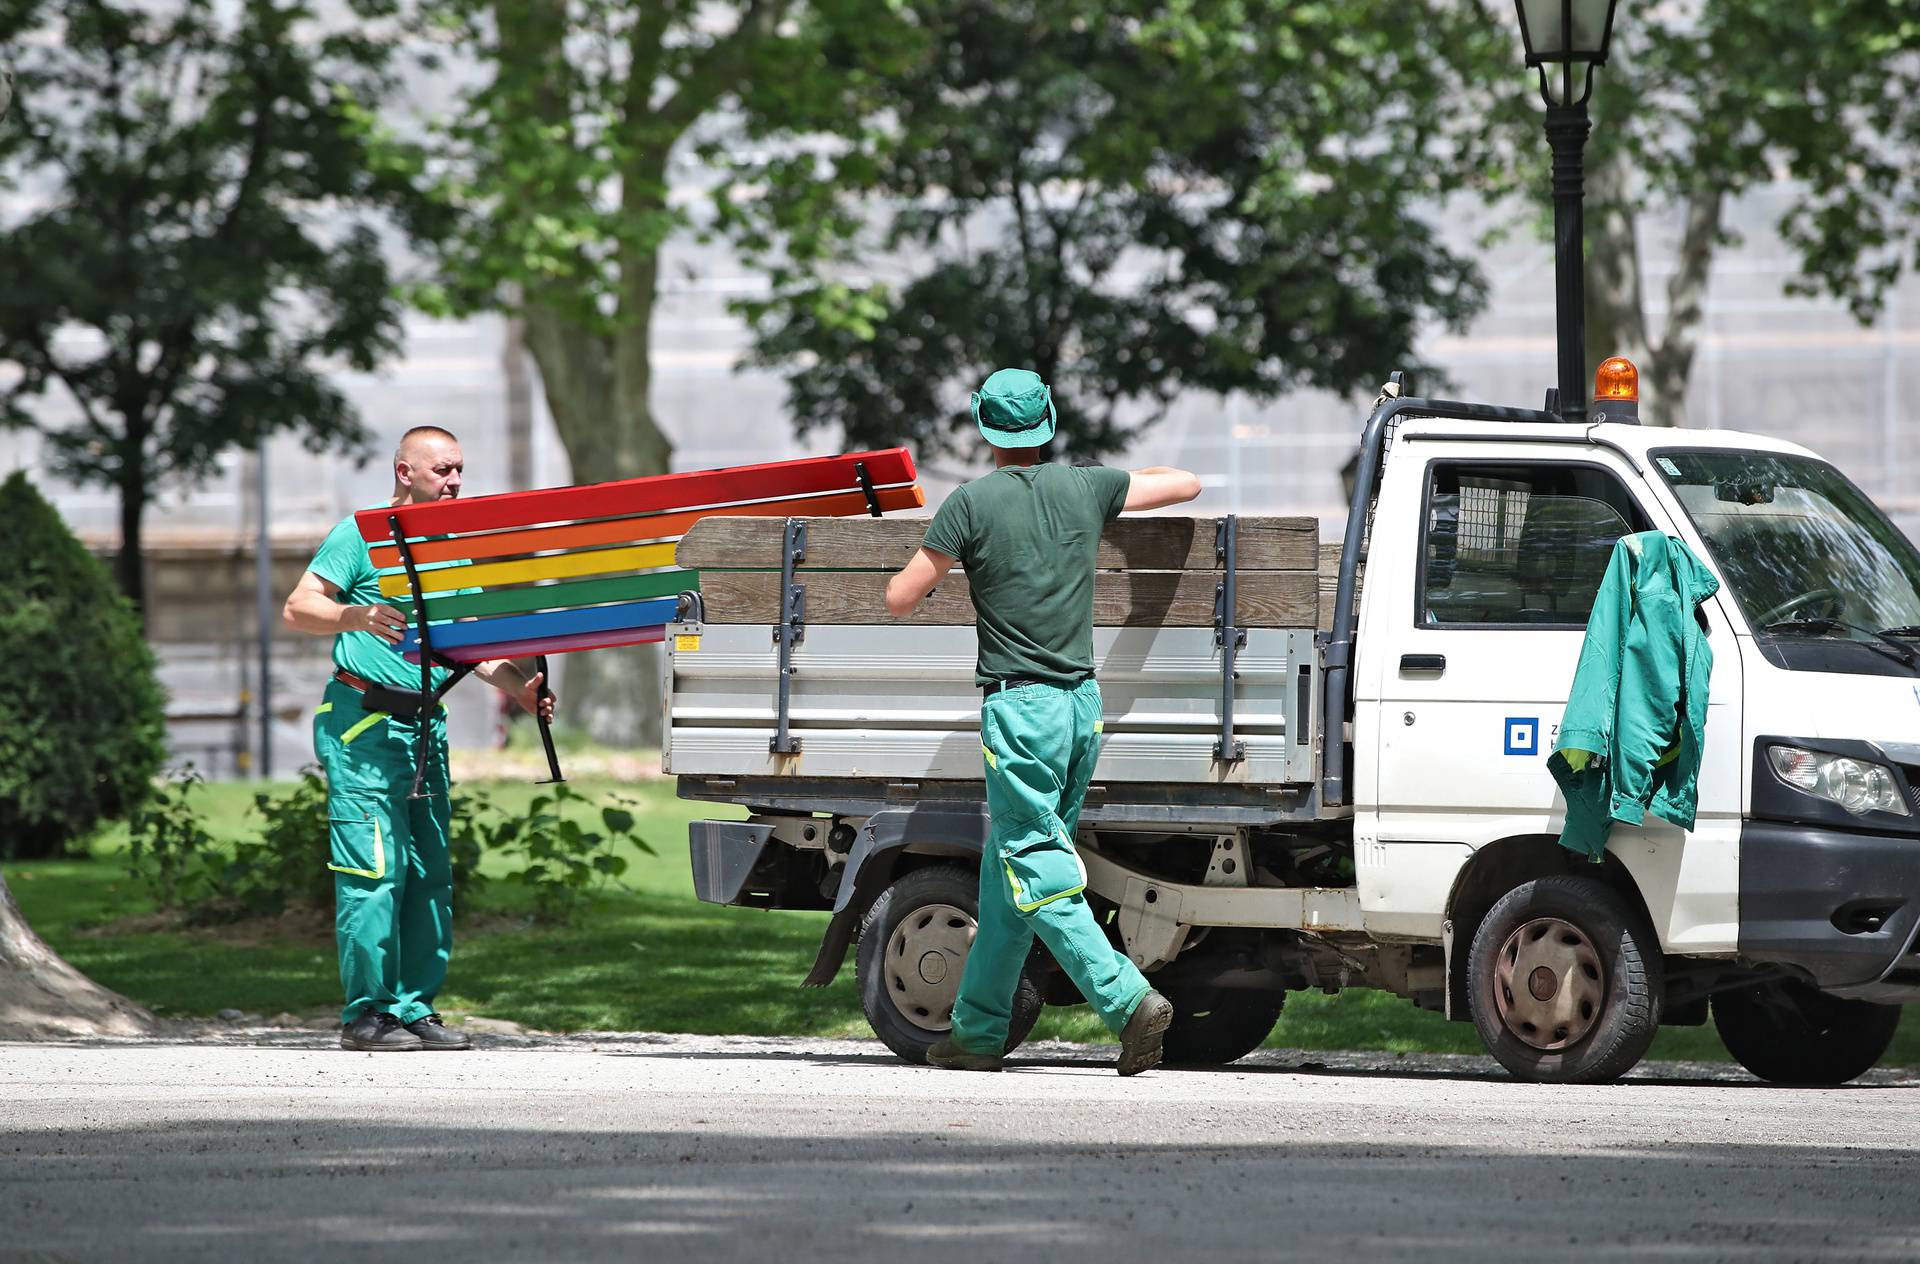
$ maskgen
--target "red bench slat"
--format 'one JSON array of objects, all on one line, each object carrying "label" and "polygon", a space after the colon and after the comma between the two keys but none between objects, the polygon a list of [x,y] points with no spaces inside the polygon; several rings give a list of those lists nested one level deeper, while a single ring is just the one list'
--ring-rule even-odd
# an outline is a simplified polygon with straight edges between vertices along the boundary
[{"label": "red bench slat", "polygon": [[[742,505],[547,526],[416,542],[411,547],[416,564],[465,559],[477,561],[521,554],[657,539],[677,538],[704,516],[851,516],[866,513],[865,494],[857,491]],[[923,507],[925,496],[918,486],[878,488],[875,495],[887,512]],[[373,565],[382,570],[401,566],[397,546],[389,543],[371,547]]]},{"label": "red bench slat", "polygon": [[658,511],[841,491],[858,486],[854,463],[864,462],[875,487],[916,481],[912,458],[904,447],[887,450],[655,476],[588,485],[544,489],[459,500],[366,509],[354,515],[363,538],[373,544],[393,538],[389,518],[396,515],[405,534],[411,537],[494,530],[581,519],[615,517]]}]

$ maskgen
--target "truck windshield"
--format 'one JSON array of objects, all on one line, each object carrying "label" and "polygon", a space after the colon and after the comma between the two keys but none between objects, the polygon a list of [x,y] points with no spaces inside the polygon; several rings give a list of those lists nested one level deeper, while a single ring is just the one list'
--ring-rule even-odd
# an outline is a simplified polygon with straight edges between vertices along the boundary
[{"label": "truck windshield", "polygon": [[1730,591],[1756,632],[1873,642],[1920,637],[1920,552],[1855,485],[1829,464],[1800,456],[1719,450],[1668,450],[1654,453],[1654,462],[1704,539]]}]

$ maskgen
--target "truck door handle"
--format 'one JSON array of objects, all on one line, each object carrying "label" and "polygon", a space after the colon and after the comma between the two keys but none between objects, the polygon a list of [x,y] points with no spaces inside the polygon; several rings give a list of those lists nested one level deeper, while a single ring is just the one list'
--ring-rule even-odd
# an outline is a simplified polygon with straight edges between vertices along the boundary
[{"label": "truck door handle", "polygon": [[1400,672],[1443,673],[1446,667],[1445,655],[1433,654],[1404,654],[1399,661]]}]

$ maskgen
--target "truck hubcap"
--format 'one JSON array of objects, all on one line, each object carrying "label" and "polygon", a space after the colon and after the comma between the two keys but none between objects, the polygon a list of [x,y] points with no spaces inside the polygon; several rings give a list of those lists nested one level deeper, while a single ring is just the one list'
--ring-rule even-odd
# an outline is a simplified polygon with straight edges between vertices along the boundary
[{"label": "truck hubcap", "polygon": [[1576,1044],[1587,1035],[1603,1010],[1606,984],[1599,954],[1579,927],[1558,918],[1540,918],[1526,922],[1509,935],[1498,954],[1494,975],[1494,998],[1498,1014],[1508,1030],[1533,1048],[1550,1051]]},{"label": "truck hubcap", "polygon": [[929,904],[912,911],[896,925],[886,949],[885,984],[896,1010],[912,1024],[931,1033],[951,1030],[951,1011],[957,993],[964,960],[976,933],[976,920],[962,909],[946,904]]}]

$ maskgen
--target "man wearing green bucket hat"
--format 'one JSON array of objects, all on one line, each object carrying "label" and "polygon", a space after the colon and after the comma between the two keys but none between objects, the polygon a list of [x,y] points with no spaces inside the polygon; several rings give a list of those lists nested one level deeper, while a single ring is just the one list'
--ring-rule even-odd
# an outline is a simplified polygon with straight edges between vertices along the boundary
[{"label": "man wearing green bucket hat", "polygon": [[977,683],[982,690],[981,736],[991,835],[981,866],[978,927],[954,1004],[951,1034],[928,1050],[929,1064],[950,1069],[1000,1070],[1018,978],[1036,934],[1121,1042],[1119,1074],[1134,1075],[1158,1063],[1172,1007],[1105,935],[1085,901],[1086,874],[1074,848],[1077,821],[1099,751],[1102,712],[1092,655],[1093,581],[1099,540],[1105,525],[1124,511],[1157,508],[1192,500],[1201,488],[1192,473],[1163,467],[1133,471],[1040,462],[1058,422],[1048,386],[1031,370],[1000,369],[972,397],[972,416],[993,450],[996,470],[956,489],[939,509],[913,559],[889,583],[886,603],[896,618],[910,613],[958,561],[967,574],[977,618]]}]

